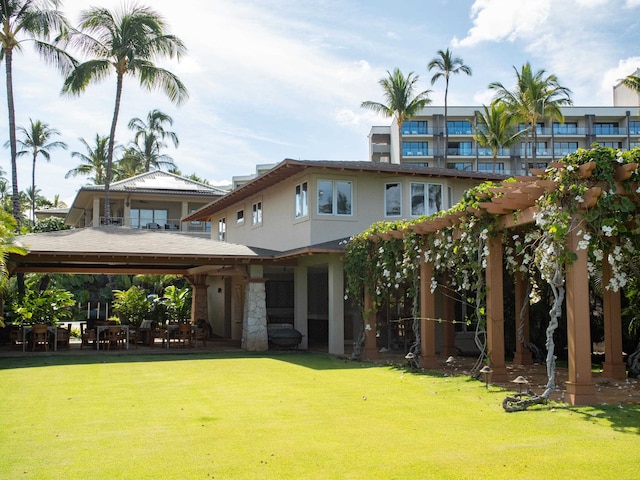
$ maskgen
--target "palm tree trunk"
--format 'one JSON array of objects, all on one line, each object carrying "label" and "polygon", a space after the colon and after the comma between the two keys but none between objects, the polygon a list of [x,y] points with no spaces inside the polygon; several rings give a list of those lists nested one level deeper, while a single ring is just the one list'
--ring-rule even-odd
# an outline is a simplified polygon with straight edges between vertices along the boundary
[{"label": "palm tree trunk", "polygon": [[34,152],[33,156],[32,177],[32,221],[35,225],[35,205],[36,201],[35,194],[35,176],[36,162],[37,152]]},{"label": "palm tree trunk", "polygon": [[105,224],[109,225],[111,223],[110,200],[110,186],[112,174],[113,156],[115,141],[115,136],[120,106],[123,82],[123,75],[118,72],[117,80],[116,96],[113,117],[110,132],[107,157],[107,166],[105,182]]},{"label": "palm tree trunk", "polygon": [[16,134],[15,111],[12,76],[12,50],[7,48],[4,52],[5,59],[6,82],[8,111],[9,119],[9,137],[12,174],[12,205],[13,215],[17,223],[18,229],[20,226],[20,208],[18,182],[17,167],[17,149]]}]

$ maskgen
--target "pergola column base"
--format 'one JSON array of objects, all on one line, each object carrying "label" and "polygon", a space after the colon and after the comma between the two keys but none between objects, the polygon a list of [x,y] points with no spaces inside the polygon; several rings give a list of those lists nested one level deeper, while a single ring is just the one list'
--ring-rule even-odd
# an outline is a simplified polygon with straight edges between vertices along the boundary
[{"label": "pergola column base", "polygon": [[566,382],[566,399],[568,403],[574,406],[581,405],[593,405],[597,403],[597,400],[595,390],[595,384],[591,383],[580,383]]},{"label": "pergola column base", "polygon": [[377,349],[378,348],[366,348],[365,346],[364,351],[364,358],[367,360],[377,360],[379,357],[379,353]]},{"label": "pergola column base", "polygon": [[603,370],[601,376],[605,378],[617,380],[625,380],[627,377],[626,367],[625,363],[621,362],[609,362],[605,361],[603,365]]},{"label": "pergola column base", "polygon": [[492,367],[492,371],[490,375],[490,383],[501,383],[508,382],[509,378],[506,366],[502,365],[504,366]]},{"label": "pergola column base", "polygon": [[438,361],[436,356],[426,355],[428,356],[421,355],[420,358],[420,367],[424,369],[435,369],[439,367]]},{"label": "pergola column base", "polygon": [[533,363],[531,352],[527,350],[528,351],[516,351],[514,355],[513,363],[517,365],[532,365]]}]

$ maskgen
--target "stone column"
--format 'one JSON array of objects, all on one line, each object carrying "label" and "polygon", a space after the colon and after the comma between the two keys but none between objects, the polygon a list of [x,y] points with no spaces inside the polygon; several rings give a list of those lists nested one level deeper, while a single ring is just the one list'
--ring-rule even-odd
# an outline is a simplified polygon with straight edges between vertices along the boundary
[{"label": "stone column", "polygon": [[422,252],[420,266],[420,289],[421,343],[420,367],[428,369],[437,367],[435,326],[436,328],[435,315],[435,295],[431,291],[431,280],[433,276],[434,268],[433,264],[424,261],[424,252]]},{"label": "stone column", "polygon": [[191,320],[192,324],[202,320],[209,322],[208,313],[207,283],[206,285],[207,275],[201,274],[199,275],[190,275],[186,277],[192,288],[192,297]]},{"label": "stone column", "polygon": [[[622,334],[621,311],[621,304],[620,291],[615,292],[610,289],[603,289],[604,323],[605,359],[602,375],[604,377],[618,380],[622,380],[626,379],[626,366],[623,361],[622,350]],[[612,271],[611,266],[607,260],[608,252],[603,261],[603,285],[608,285],[612,275]]]},{"label": "stone column", "polygon": [[489,254],[486,269],[486,299],[487,347],[492,370],[491,381],[496,382],[503,382],[508,381],[508,377],[505,362],[504,331],[503,279],[503,247],[500,236],[488,239]]},{"label": "stone column", "polygon": [[588,299],[589,295],[587,260],[587,251],[577,249],[579,239],[572,229],[567,240],[567,247],[578,256],[572,264],[566,266],[566,295],[568,358],[568,372],[567,391],[569,403],[573,405],[587,405],[594,404],[596,400],[594,383],[592,382],[591,363],[590,312]]},{"label": "stone column", "polygon": [[[522,336],[525,342],[529,342],[530,338],[529,309],[529,299],[527,298],[528,280],[524,274],[517,272],[515,276],[515,318],[516,346],[514,358],[514,364],[523,365],[529,365],[533,364],[530,350],[521,342],[518,336],[518,332],[522,323]],[[521,313],[524,304],[523,318],[521,320]]]},{"label": "stone column", "polygon": [[300,332],[303,336],[299,348],[307,350],[308,346],[308,295],[308,271],[307,267],[299,266],[295,266],[294,271],[294,328]]},{"label": "stone column", "polygon": [[265,285],[266,279],[262,278],[263,272],[263,266],[249,266],[250,277],[247,281],[245,289],[246,290],[243,317],[242,348],[248,351],[264,351],[268,350],[267,318]]},{"label": "stone column", "polygon": [[337,258],[332,258],[328,265],[328,344],[328,352],[332,354],[340,355],[344,354],[344,271],[342,262]]}]

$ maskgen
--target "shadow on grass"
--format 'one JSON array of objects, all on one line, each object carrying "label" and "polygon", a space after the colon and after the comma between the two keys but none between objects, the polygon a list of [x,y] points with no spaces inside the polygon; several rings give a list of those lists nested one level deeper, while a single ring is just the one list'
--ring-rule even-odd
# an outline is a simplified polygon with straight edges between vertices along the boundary
[{"label": "shadow on grass", "polygon": [[329,354],[291,351],[248,352],[244,351],[230,352],[193,352],[176,350],[170,353],[141,353],[131,354],[120,352],[94,352],[90,354],[69,354],[61,355],[51,354],[8,357],[0,358],[0,370],[54,366],[104,364],[115,364],[157,362],[196,361],[214,361],[235,359],[239,360],[250,359],[270,359],[289,363],[315,370],[357,369],[378,367],[382,366],[372,363],[355,361]]}]

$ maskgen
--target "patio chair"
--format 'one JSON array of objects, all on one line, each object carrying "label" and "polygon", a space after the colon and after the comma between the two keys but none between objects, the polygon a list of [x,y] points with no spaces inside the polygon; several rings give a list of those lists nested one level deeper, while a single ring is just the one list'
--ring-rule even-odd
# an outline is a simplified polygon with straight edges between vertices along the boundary
[{"label": "patio chair", "polygon": [[15,346],[19,349],[23,349],[23,331],[21,326],[17,325],[8,325],[9,330],[10,350]]},{"label": "patio chair", "polygon": [[105,331],[105,339],[107,350],[111,350],[112,345],[116,349],[122,348],[126,339],[124,332],[121,327],[115,326],[109,326]]},{"label": "patio chair", "polygon": [[85,346],[91,345],[95,347],[97,342],[96,328],[89,328],[91,329],[86,329],[82,332],[81,337],[81,350]]},{"label": "patio chair", "polygon": [[49,345],[49,333],[47,325],[43,324],[34,324],[31,331],[32,337],[31,339],[32,343],[32,351],[35,351],[38,346],[42,345],[47,352]]},{"label": "patio chair", "polygon": [[180,345],[185,346],[189,343],[189,346],[193,346],[192,339],[193,341],[192,325],[188,323],[180,323],[175,334],[175,338],[179,346]]},{"label": "patio chair", "polygon": [[202,345],[206,347],[206,340],[208,336],[208,329],[202,326],[197,326],[195,330],[194,341],[195,347],[197,347],[199,341],[201,341]]},{"label": "patio chair", "polygon": [[57,328],[57,348],[65,348],[68,350],[70,347],[70,339],[71,335],[70,328],[70,323],[68,328],[60,327]]}]

